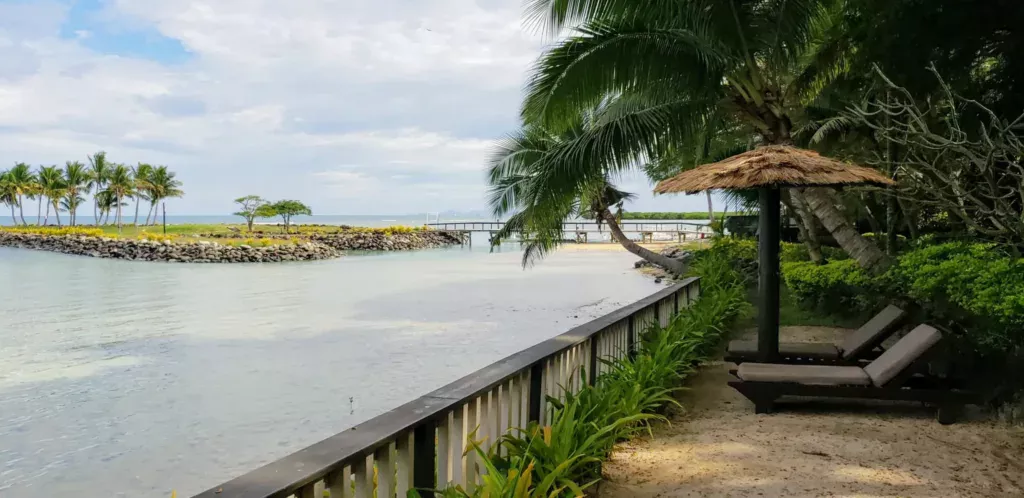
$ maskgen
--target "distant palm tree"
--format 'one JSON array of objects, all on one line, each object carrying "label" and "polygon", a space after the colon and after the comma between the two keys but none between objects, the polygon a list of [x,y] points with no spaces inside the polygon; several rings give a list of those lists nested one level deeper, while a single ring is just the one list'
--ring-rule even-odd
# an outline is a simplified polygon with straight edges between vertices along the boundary
[{"label": "distant palm tree", "polygon": [[81,162],[77,161],[68,161],[65,166],[64,175],[66,186],[65,198],[62,204],[67,208],[70,214],[70,224],[74,227],[77,223],[77,208],[85,200],[81,193],[87,186],[90,180],[89,173]]},{"label": "distant palm tree", "polygon": [[42,188],[42,192],[49,200],[47,211],[47,218],[50,205],[53,207],[57,221],[58,226],[62,226],[59,214],[60,210],[60,200],[64,196],[66,188],[66,184],[64,180],[63,173],[57,166],[45,166],[40,168],[39,177],[39,183]]},{"label": "distant palm tree", "polygon": [[150,190],[149,195],[153,212],[153,224],[156,224],[156,207],[159,202],[167,198],[181,197],[185,193],[181,190],[182,182],[176,179],[176,173],[169,171],[167,166],[159,166],[154,169],[150,179]]},{"label": "distant palm tree", "polygon": [[135,182],[135,213],[133,225],[138,227],[139,207],[141,200],[147,198],[151,188],[150,177],[152,176],[154,168],[150,165],[145,163],[139,163],[137,166],[132,168],[133,177]]},{"label": "distant palm tree", "polygon": [[95,199],[99,210],[100,222],[96,222],[98,227],[101,223],[105,216],[109,220],[109,213],[114,209],[117,202],[116,196],[110,190],[102,190],[95,195]]},{"label": "distant palm tree", "polygon": [[36,224],[37,226],[44,222],[42,218],[42,208],[43,200],[45,196],[37,174],[35,174],[32,182],[26,195],[31,199],[37,199],[37,219]]},{"label": "distant palm tree", "polygon": [[23,212],[23,201],[25,195],[30,195],[36,190],[38,182],[29,165],[22,163],[17,163],[9,172],[9,180],[13,185],[19,209],[19,216],[23,225],[27,226]]},{"label": "distant palm tree", "polygon": [[17,203],[16,191],[14,187],[14,183],[11,181],[9,169],[4,171],[0,172],[0,202],[6,204],[10,207],[11,211],[12,224],[16,226],[17,224],[17,219],[14,211],[14,207]]},{"label": "distant palm tree", "polygon": [[88,188],[92,190],[94,198],[94,222],[97,226],[101,225],[99,212],[100,204],[98,197],[99,193],[105,189],[112,169],[111,164],[107,161],[105,152],[101,151],[89,156],[90,170],[89,168],[90,178]]},{"label": "distant palm tree", "polygon": [[122,164],[117,164],[112,170],[109,176],[106,190],[110,192],[115,197],[116,201],[115,208],[116,208],[115,223],[120,233],[122,226],[122,211],[123,199],[134,195],[135,189],[135,181],[129,168]]}]

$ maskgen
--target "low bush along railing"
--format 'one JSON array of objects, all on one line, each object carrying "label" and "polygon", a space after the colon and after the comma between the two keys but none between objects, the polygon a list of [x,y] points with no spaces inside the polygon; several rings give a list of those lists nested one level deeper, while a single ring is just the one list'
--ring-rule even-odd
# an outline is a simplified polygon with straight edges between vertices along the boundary
[{"label": "low bush along railing", "polygon": [[679,404],[672,396],[695,367],[712,353],[729,325],[746,308],[744,280],[723,254],[711,254],[693,263],[693,271],[701,276],[702,292],[700,299],[674,317],[666,327],[653,326],[643,335],[634,355],[605,363],[608,367],[593,386],[584,385],[576,394],[567,388],[560,399],[548,397],[547,404],[550,415],[547,425],[534,423],[504,435],[498,444],[485,451],[482,441],[471,441],[467,450],[476,452],[487,471],[481,478],[483,482],[470,491],[457,486],[441,490],[418,492],[444,497],[546,497],[580,496],[601,478],[601,463],[609,454],[615,444],[649,428],[652,422],[664,419],[665,408]]}]

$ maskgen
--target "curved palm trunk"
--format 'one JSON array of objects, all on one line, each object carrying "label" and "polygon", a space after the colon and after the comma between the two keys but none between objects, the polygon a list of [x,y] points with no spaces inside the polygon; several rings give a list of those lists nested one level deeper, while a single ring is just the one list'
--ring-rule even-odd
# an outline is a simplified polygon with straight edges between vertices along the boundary
[{"label": "curved palm trunk", "polygon": [[11,203],[10,206],[11,212],[12,224],[13,226],[17,226],[17,219],[15,215],[14,207],[14,203]]},{"label": "curved palm trunk", "polygon": [[150,222],[150,218],[153,217],[153,222],[155,225],[155,214],[154,216],[156,202],[152,200],[150,208],[148,209],[147,214],[145,225],[149,226]]},{"label": "curved palm trunk", "polygon": [[19,211],[19,215],[21,220],[21,223],[25,226],[27,226],[27,222],[25,220],[23,210],[23,200],[24,200],[22,195],[19,195],[18,198]]},{"label": "curved palm trunk", "polygon": [[824,264],[825,260],[821,251],[820,244],[813,218],[806,208],[806,206],[796,195],[783,189],[781,198],[782,202],[787,208],[791,212],[796,214],[799,222],[797,225],[799,232],[801,238],[808,251],[810,260],[816,264]]},{"label": "curved palm trunk", "polygon": [[50,212],[51,203],[47,201],[46,206],[46,208],[44,220],[44,224],[48,224],[48,220]]},{"label": "curved palm trunk", "polygon": [[57,202],[53,202],[55,215],[57,221],[58,227],[62,227],[62,225],[59,213],[59,205]]},{"label": "curved palm trunk", "polygon": [[138,225],[139,211],[140,200],[136,199],[135,213],[134,217],[133,226],[137,227]]},{"label": "curved palm trunk", "polygon": [[37,226],[39,226],[41,222],[42,202],[43,195],[39,195],[37,205]]},{"label": "curved palm trunk", "polygon": [[806,188],[802,194],[804,199],[811,210],[833,236],[838,244],[856,261],[860,267],[874,274],[879,274],[885,271],[891,263],[890,258],[876,246],[861,235],[838,209],[830,190],[822,188]]},{"label": "curved palm trunk", "polygon": [[96,226],[100,226],[99,209],[99,203],[98,199],[99,187],[97,186],[94,193],[94,223]]},{"label": "curved palm trunk", "polygon": [[643,247],[631,240],[623,233],[614,216],[608,209],[601,210],[601,217],[607,224],[614,237],[626,250],[643,259],[653,264],[660,266],[677,275],[682,275],[687,269],[687,265],[680,261],[657,253]]},{"label": "curved palm trunk", "polygon": [[709,217],[709,221],[714,222],[714,215],[712,199],[711,190],[706,191],[707,200]]}]

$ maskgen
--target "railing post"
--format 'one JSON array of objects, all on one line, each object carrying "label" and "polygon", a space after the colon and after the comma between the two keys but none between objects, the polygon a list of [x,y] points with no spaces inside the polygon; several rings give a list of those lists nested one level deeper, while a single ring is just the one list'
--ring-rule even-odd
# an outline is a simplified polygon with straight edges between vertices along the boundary
[{"label": "railing post", "polygon": [[599,363],[599,357],[598,359],[599,352],[598,343],[601,333],[599,332],[591,336],[590,340],[589,385],[595,386],[598,374],[597,372]]},{"label": "railing post", "polygon": [[413,465],[413,487],[417,489],[436,489],[436,451],[435,432],[436,424],[433,420],[420,425],[414,430]]},{"label": "railing post", "polygon": [[635,357],[635,347],[634,324],[634,316],[636,316],[632,314],[628,316],[627,333],[627,356],[631,359]]},{"label": "railing post", "polygon": [[530,385],[528,395],[528,420],[534,422],[539,422],[542,406],[543,397],[542,394],[542,385],[544,370],[544,361],[538,361],[530,367]]}]

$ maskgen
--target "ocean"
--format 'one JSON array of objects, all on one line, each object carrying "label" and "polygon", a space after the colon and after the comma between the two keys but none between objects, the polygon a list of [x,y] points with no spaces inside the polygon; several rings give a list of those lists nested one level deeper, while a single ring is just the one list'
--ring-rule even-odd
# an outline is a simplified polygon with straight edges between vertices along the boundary
[{"label": "ocean", "polygon": [[[655,292],[661,286],[632,270],[633,255],[601,249],[557,252],[531,269],[522,269],[519,245],[505,245],[492,252],[483,243],[472,247],[347,256],[336,260],[282,264],[199,265],[118,261],[0,247],[0,406],[0,496],[18,498],[62,496],[101,497],[169,497],[173,489],[184,498],[370,418],[510,354]],[[337,217],[337,223],[410,223],[402,219]],[[181,217],[182,222],[210,222],[217,217]]]}]

